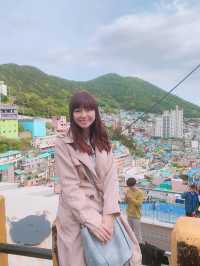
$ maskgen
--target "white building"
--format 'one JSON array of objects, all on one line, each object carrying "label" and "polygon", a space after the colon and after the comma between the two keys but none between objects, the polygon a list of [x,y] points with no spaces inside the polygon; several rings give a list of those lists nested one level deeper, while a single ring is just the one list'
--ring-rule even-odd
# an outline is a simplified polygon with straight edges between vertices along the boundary
[{"label": "white building", "polygon": [[155,123],[154,136],[159,137],[163,137],[163,118],[160,116],[155,118]]},{"label": "white building", "polygon": [[200,147],[199,142],[198,140],[191,140],[191,145],[192,151],[194,151],[198,152],[199,150],[199,145]]},{"label": "white building", "polygon": [[180,138],[184,137],[183,136],[183,109],[179,109],[177,105],[175,110],[171,110],[170,117],[171,122],[170,133],[171,137]]},{"label": "white building", "polygon": [[151,120],[147,120],[149,121],[145,121],[145,125],[144,128],[146,133],[150,136],[154,136],[155,125],[153,121]]},{"label": "white building", "polygon": [[163,116],[162,114],[163,126],[163,131],[162,136],[163,138],[167,138],[171,137],[171,119],[170,112],[168,111],[164,111]]},{"label": "white building", "polygon": [[8,85],[4,84],[4,81],[0,81],[0,94],[5,95],[3,96],[7,96],[7,86]]},{"label": "white building", "polygon": [[172,138],[170,137],[177,138],[183,138],[183,110],[178,108],[178,106],[177,105],[175,110],[165,111],[164,111],[162,116],[160,117],[155,118],[155,125],[154,136],[166,138]]}]

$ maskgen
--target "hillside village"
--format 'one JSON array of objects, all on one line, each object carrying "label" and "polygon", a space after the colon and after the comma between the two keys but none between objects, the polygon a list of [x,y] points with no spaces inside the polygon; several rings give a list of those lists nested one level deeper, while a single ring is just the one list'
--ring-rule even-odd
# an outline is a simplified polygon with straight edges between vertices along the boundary
[{"label": "hillside village", "polygon": [[[102,112],[102,117],[107,127],[113,132],[120,132],[121,136],[134,144],[134,150],[131,152],[128,145],[124,142],[117,135],[113,135],[112,143],[114,156],[118,171],[121,188],[121,195],[123,199],[123,187],[127,178],[133,175],[137,177],[139,185],[147,189],[154,189],[171,192],[183,192],[186,188],[187,183],[195,182],[198,183],[200,179],[200,120],[192,118],[184,118],[183,110],[176,106],[175,110],[166,110],[161,114],[145,113],[141,112],[120,110],[118,114]],[[1,137],[8,139],[29,139],[30,147],[27,151],[9,149],[0,154],[0,180],[4,182],[11,182],[16,183],[20,186],[29,186],[43,184],[56,187],[59,178],[54,174],[54,146],[56,135],[65,130],[70,125],[65,116],[55,116],[47,119],[39,117],[29,117],[18,114],[18,106],[14,104],[1,103],[0,108],[0,131]],[[2,95],[7,96],[7,85],[1,80],[0,87]]]},{"label": "hillside village", "polygon": [[[181,194],[187,190],[189,184],[200,184],[200,120],[197,116],[191,117],[185,116],[183,107],[177,105],[158,113],[121,109],[113,112],[100,106],[101,116],[111,138],[114,158],[118,173],[121,213],[125,215],[126,204],[123,199],[127,190],[126,179],[134,176],[137,180],[137,186],[145,192],[145,200],[141,207],[142,215],[142,230],[143,238],[149,243],[159,247],[163,250],[170,250],[170,235],[178,218],[185,215],[184,203]],[[5,81],[0,81],[1,98],[0,105],[0,191],[6,200],[8,243],[19,243],[23,245],[29,245],[33,239],[32,235],[24,239],[20,233],[15,240],[12,234],[12,227],[16,224],[34,218],[40,219],[40,224],[34,224],[33,229],[39,232],[43,223],[47,224],[46,231],[46,237],[41,238],[36,247],[51,248],[52,243],[50,225],[54,222],[60,191],[59,177],[55,175],[55,143],[57,135],[66,131],[69,127],[68,115],[59,115],[35,116],[24,114],[23,107],[17,104],[15,96],[8,94],[8,87]],[[28,259],[21,257],[20,261],[26,265],[32,265],[34,259]],[[15,256],[10,256],[11,265],[15,265]],[[41,266],[39,260],[37,265]]]}]

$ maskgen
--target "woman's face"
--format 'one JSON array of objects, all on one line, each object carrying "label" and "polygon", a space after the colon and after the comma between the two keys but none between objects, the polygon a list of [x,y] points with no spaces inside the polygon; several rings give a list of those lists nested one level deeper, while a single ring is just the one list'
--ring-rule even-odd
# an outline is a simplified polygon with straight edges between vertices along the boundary
[{"label": "woman's face", "polygon": [[83,129],[87,129],[88,128],[92,125],[95,120],[95,110],[92,110],[80,107],[81,108],[78,108],[74,109],[73,113],[73,117],[74,121],[77,125]]}]

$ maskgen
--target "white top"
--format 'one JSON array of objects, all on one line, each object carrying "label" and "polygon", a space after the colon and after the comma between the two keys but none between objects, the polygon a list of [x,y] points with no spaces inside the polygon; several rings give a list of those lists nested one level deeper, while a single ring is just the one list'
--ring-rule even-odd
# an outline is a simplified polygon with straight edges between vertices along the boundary
[{"label": "white top", "polygon": [[92,149],[92,154],[88,157],[90,157],[93,163],[95,169],[96,163],[96,155],[95,150],[91,144],[88,138],[86,142]]}]

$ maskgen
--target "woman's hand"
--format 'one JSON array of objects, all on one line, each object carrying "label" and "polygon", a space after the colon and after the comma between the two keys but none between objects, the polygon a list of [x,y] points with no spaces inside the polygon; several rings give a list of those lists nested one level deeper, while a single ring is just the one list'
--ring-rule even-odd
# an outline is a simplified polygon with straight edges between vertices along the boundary
[{"label": "woman's hand", "polygon": [[115,219],[113,215],[106,215],[102,217],[102,224],[98,227],[96,227],[90,228],[90,230],[101,242],[105,243],[110,240],[111,240],[113,234],[114,228],[114,219]]},{"label": "woman's hand", "polygon": [[111,238],[107,240],[110,240],[111,239],[113,234],[114,228],[114,223],[115,217],[111,214],[107,215],[104,215],[102,219],[102,227],[109,233],[110,237]]},{"label": "woman's hand", "polygon": [[100,227],[96,227],[92,228],[89,229],[94,236],[103,243],[105,243],[109,240],[111,239],[111,235],[110,232],[103,227],[103,223]]}]

